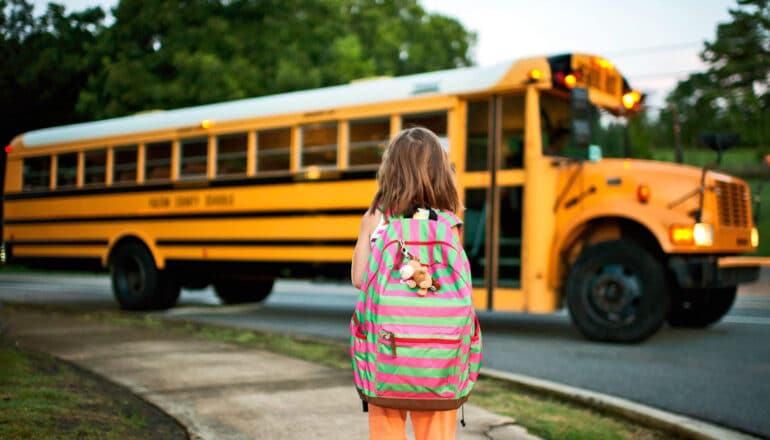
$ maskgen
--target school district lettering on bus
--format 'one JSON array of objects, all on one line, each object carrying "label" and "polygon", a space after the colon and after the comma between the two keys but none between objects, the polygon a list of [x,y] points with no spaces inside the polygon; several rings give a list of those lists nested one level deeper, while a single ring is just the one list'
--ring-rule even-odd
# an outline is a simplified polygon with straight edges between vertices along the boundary
[{"label": "school district lettering on bus", "polygon": [[3,255],[10,261],[52,267],[109,267],[116,299],[126,309],[160,309],[174,306],[181,287],[213,286],[224,303],[264,300],[277,277],[347,277],[359,222],[376,189],[375,175],[385,144],[401,128],[420,124],[440,136],[456,168],[464,206],[464,244],[473,268],[473,299],[476,309],[546,313],[566,305],[576,326],[590,339],[626,342],[642,341],[667,321],[674,325],[700,327],[716,322],[730,309],[739,283],[754,281],[765,259],[738,256],[756,249],[759,237],[752,219],[749,190],[745,181],[716,172],[672,164],[629,159],[602,159],[592,140],[591,122],[601,111],[623,117],[637,112],[642,97],[606,59],[581,53],[521,59],[489,67],[473,67],[400,77],[364,80],[345,85],[37,130],[17,136],[6,149],[3,213]]}]

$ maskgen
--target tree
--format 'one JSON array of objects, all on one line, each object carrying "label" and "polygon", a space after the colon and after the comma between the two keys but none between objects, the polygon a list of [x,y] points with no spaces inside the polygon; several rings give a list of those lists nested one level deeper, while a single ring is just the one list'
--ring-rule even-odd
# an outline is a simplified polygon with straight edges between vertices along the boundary
[{"label": "tree", "polygon": [[38,17],[33,16],[33,6],[25,0],[0,0],[0,58],[4,60],[4,68],[0,73],[0,141],[9,142],[13,136],[35,128],[76,122],[84,118],[73,111],[79,91],[85,84],[90,73],[95,67],[98,60],[92,57],[92,47],[103,28],[104,12],[99,8],[92,8],[66,15],[64,5],[50,3],[44,14]]},{"label": "tree", "polygon": [[101,65],[90,77],[78,100],[77,108],[79,113],[90,118],[114,117],[151,109],[165,109],[346,83],[357,78],[378,75],[398,75],[470,65],[469,51],[475,42],[475,35],[465,30],[456,20],[439,15],[426,13],[416,0],[145,0],[121,0],[114,11],[115,22],[100,39],[98,49]]},{"label": "tree", "polygon": [[766,0],[738,0],[738,8],[730,10],[731,22],[718,24],[715,41],[705,43],[700,58],[710,66],[706,72],[695,73],[679,83],[667,98],[668,104],[676,106],[679,111],[683,142],[691,146],[697,145],[699,134],[708,131],[730,131],[740,133],[743,144],[767,147],[770,143],[770,58],[770,3]]}]

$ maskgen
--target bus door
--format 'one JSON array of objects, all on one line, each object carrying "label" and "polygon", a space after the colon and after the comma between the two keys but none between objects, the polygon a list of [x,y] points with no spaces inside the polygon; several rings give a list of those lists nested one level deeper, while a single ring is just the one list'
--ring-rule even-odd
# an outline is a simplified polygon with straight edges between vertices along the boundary
[{"label": "bus door", "polygon": [[474,292],[474,305],[481,310],[525,310],[526,305],[521,288],[522,260],[522,223],[524,187],[524,124],[525,94],[500,95],[467,101],[465,167],[461,181],[464,199],[464,247],[471,263]]}]

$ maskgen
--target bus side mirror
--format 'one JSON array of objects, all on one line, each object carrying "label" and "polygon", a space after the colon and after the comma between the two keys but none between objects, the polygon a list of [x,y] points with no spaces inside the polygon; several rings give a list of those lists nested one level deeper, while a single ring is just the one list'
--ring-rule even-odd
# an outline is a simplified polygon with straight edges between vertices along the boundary
[{"label": "bus side mirror", "polygon": [[722,152],[732,148],[740,143],[740,136],[735,133],[707,133],[701,135],[700,138],[701,143],[713,150],[717,152],[717,165],[721,164],[721,160]]}]

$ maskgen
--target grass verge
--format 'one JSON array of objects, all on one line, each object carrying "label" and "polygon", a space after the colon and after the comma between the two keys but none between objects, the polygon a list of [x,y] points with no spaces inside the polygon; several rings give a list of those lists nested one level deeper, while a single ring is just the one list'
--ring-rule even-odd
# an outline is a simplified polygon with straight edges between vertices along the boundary
[{"label": "grass verge", "polygon": [[0,438],[11,439],[141,439],[152,438],[187,439],[186,431],[167,415],[120,387],[45,354],[20,349],[0,339]]},{"label": "grass verge", "polygon": [[[471,403],[496,413],[509,416],[531,433],[546,439],[640,439],[645,440],[675,438],[663,432],[642,426],[628,420],[599,412],[581,405],[564,402],[546,395],[542,395],[501,380],[482,377],[475,388]],[[347,344],[316,340],[304,337],[273,333],[266,333],[243,329],[193,322],[150,315],[109,310],[99,310],[86,312],[48,306],[12,304],[5,307],[12,314],[14,310],[64,314],[85,320],[169,331],[214,341],[229,343],[266,350],[341,369],[350,369],[350,362]]]}]

